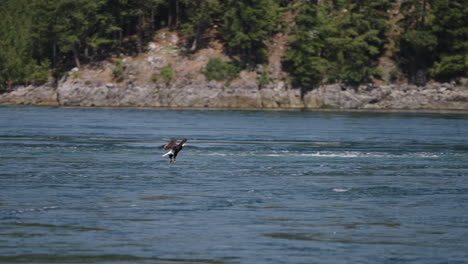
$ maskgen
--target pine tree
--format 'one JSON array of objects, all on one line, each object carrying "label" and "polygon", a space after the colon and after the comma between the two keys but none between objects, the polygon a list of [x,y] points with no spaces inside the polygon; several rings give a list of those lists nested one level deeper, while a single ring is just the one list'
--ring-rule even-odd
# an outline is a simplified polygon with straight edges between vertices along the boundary
[{"label": "pine tree", "polygon": [[400,51],[397,55],[397,60],[410,81],[419,85],[423,85],[427,80],[427,73],[434,60],[434,52],[437,45],[437,38],[433,33],[431,26],[431,0],[407,0],[402,3],[400,10],[404,17],[399,22],[403,32],[399,38],[399,47]]},{"label": "pine tree", "polygon": [[432,76],[441,81],[448,81],[459,77],[468,75],[468,19],[468,8],[467,1],[463,0],[448,1],[438,0],[433,2],[433,23],[432,27],[434,34],[438,40],[438,44],[435,50],[435,62],[430,71]]},{"label": "pine tree", "polygon": [[[32,39],[30,34],[32,25],[30,2],[26,0],[6,0],[0,7],[0,14],[2,18],[0,21],[0,44],[0,85],[4,86],[5,81],[10,81],[17,84],[25,83],[35,78],[41,81],[47,79],[47,72],[43,71],[42,67],[47,67],[47,61],[40,64],[35,61],[32,56]],[[37,73],[40,71],[42,75]]]},{"label": "pine tree", "polygon": [[219,0],[185,0],[185,7],[187,15],[187,22],[183,24],[182,30],[184,34],[193,40],[190,50],[194,51],[199,48],[201,37],[206,30],[210,28],[218,17],[221,10],[221,6]]},{"label": "pine tree", "polygon": [[266,61],[267,57],[267,53],[266,44],[276,30],[279,23],[279,5],[277,1],[271,0],[229,0],[224,3],[223,24],[220,30],[221,37],[225,42],[229,53],[235,55],[239,55],[241,60],[249,64],[262,63]]},{"label": "pine tree", "polygon": [[295,85],[308,90],[321,83],[332,82],[362,83],[378,78],[380,73],[376,62],[383,53],[388,36],[385,35],[389,20],[388,12],[397,1],[401,17],[397,25],[402,32],[393,34],[391,41],[395,41],[395,59],[410,81],[419,84],[425,83],[427,76],[443,81],[450,81],[462,76],[467,76],[468,66],[468,19],[468,6],[465,0],[290,0],[63,0],[2,0],[0,6],[0,85],[4,87],[7,80],[17,83],[36,80],[44,83],[50,67],[57,77],[73,67],[121,53],[134,54],[144,51],[145,42],[152,38],[156,29],[163,27],[182,32],[187,38],[193,51],[201,47],[203,35],[216,25],[219,30],[216,37],[223,41],[227,52],[243,66],[252,68],[267,61],[267,46],[273,35],[282,29],[281,12],[284,7],[296,15],[293,28],[285,28],[285,34],[289,35],[289,46],[283,61],[284,69],[289,72]]},{"label": "pine tree", "polygon": [[387,16],[385,11],[392,4],[387,1],[361,1],[357,2],[340,0],[342,1],[323,1],[319,3],[303,2],[299,5],[299,14],[296,18],[296,25],[292,42],[284,60],[285,68],[292,76],[295,84],[306,89],[310,89],[322,82],[336,82],[359,83],[367,81],[380,75],[380,71],[375,65],[378,58],[383,52],[384,37]]},{"label": "pine tree", "polygon": [[[293,36],[294,36],[287,51],[286,56],[283,62],[285,69],[293,76],[294,85],[307,89],[311,88],[320,83],[325,76],[328,69],[332,68],[331,63],[322,56],[326,49],[324,39],[327,25],[331,25],[331,21],[326,19],[330,17],[322,15],[324,11],[318,6],[314,4],[303,4],[298,7],[299,14],[296,18],[296,27]],[[330,30],[334,30],[333,26]]]}]

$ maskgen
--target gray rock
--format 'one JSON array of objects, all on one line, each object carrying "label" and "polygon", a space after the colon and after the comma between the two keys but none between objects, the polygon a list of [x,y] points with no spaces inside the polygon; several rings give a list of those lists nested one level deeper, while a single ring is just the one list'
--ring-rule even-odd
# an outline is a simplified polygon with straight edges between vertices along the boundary
[{"label": "gray rock", "polygon": [[20,89],[7,94],[0,95],[0,104],[14,104],[37,105],[42,105],[55,106],[59,105],[57,98],[57,93],[55,88],[49,84],[37,87],[31,86],[26,88]]},{"label": "gray rock", "polygon": [[203,74],[191,71],[180,70],[173,81],[167,85],[162,79],[155,83],[145,83],[140,81],[140,76],[130,76],[127,83],[118,85],[113,83],[91,82],[86,85],[79,79],[63,78],[55,89],[51,84],[38,87],[30,87],[18,90],[8,94],[0,95],[0,104],[62,105],[67,106],[106,106],[167,107],[219,107],[246,108],[250,107],[263,108],[320,108],[343,109],[468,109],[468,90],[462,87],[458,87],[448,84],[430,83],[423,87],[405,84],[384,86],[362,85],[358,87],[354,87],[337,84],[323,85],[304,94],[298,89],[291,89],[288,84],[280,81],[270,83],[260,89],[257,83],[256,75],[248,72],[242,73],[240,78],[229,83],[213,81],[207,82]]}]

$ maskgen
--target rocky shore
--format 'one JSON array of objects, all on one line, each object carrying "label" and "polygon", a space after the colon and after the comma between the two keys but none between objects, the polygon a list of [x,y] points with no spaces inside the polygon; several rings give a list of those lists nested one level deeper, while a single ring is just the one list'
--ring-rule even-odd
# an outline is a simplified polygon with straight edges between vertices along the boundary
[{"label": "rocky shore", "polygon": [[260,88],[253,82],[249,82],[248,75],[228,85],[213,81],[187,84],[182,85],[177,82],[168,86],[164,84],[148,86],[128,85],[121,85],[110,83],[98,85],[86,85],[82,80],[64,81],[55,88],[51,85],[23,88],[7,94],[0,95],[0,104],[15,104],[53,106],[116,107],[192,108],[298,108],[321,109],[364,109],[453,110],[468,110],[468,89],[450,84],[431,83],[421,87],[406,84],[400,85],[385,85],[381,86],[365,85],[354,87],[337,84],[321,86],[302,95],[300,90],[291,88],[281,82]]},{"label": "rocky shore", "polygon": [[[0,104],[15,104],[53,106],[112,107],[194,108],[258,108],[269,109],[282,108],[305,109],[359,109],[408,110],[468,110],[468,89],[466,89],[466,79],[462,80],[461,85],[431,82],[423,86],[404,84],[380,85],[367,84],[355,87],[341,84],[323,85],[307,91],[301,91],[287,83],[287,74],[281,70],[281,59],[284,39],[278,38],[272,50],[268,65],[262,66],[255,71],[242,71],[237,79],[230,81],[208,81],[202,71],[211,58],[229,59],[223,53],[219,43],[213,43],[208,47],[188,56],[184,52],[175,33],[160,32],[147,48],[147,52],[136,57],[124,56],[107,60],[95,65],[89,65],[80,69],[75,68],[59,81],[36,87],[31,86],[0,95]],[[260,85],[259,76],[261,72],[269,74],[269,83]],[[161,77],[162,70],[168,66],[171,70],[172,76],[170,80]],[[122,67],[121,76],[115,77],[116,60]]]}]

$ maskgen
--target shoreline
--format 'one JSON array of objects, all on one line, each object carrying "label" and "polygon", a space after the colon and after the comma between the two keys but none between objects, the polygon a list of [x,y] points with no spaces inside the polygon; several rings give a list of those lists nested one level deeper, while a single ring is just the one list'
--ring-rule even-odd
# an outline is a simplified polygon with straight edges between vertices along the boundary
[{"label": "shoreline", "polygon": [[0,104],[0,108],[51,108],[74,109],[103,109],[126,110],[142,110],[165,111],[245,111],[268,112],[317,112],[340,113],[390,113],[425,114],[453,114],[468,115],[468,110],[460,109],[461,110],[453,109],[344,109],[322,108],[285,108],[287,107],[269,108],[245,107],[244,108],[228,107],[148,107],[126,106],[119,107],[111,106],[65,106],[43,105],[6,104]]},{"label": "shoreline", "polygon": [[145,85],[139,86],[132,84],[115,85],[110,83],[97,85],[87,85],[80,80],[62,80],[57,86],[47,85],[20,89],[7,94],[0,95],[0,105],[21,105],[69,107],[87,107],[158,109],[185,110],[227,110],[284,111],[386,112],[464,113],[468,113],[468,89],[450,84],[444,83],[430,83],[425,86],[416,86],[407,84],[395,85],[363,85],[356,87],[339,84],[324,85],[306,92],[286,86],[281,82],[260,89],[256,86],[239,83],[235,85],[227,86],[223,83],[211,82],[207,83],[202,79],[198,85],[186,83],[167,85]]}]

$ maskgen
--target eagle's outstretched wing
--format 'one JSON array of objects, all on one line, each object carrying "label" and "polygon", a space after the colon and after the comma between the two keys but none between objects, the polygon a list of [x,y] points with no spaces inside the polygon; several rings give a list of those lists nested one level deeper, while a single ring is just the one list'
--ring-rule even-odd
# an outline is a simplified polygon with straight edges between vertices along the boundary
[{"label": "eagle's outstretched wing", "polygon": [[163,145],[159,147],[166,150],[167,149],[171,149],[177,145],[177,140],[171,140],[170,142],[164,145]]}]

